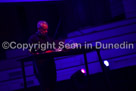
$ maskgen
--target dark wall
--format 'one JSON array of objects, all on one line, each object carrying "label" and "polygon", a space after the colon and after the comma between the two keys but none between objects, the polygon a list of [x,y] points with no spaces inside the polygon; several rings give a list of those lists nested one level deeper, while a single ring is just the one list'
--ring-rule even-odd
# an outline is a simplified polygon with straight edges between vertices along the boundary
[{"label": "dark wall", "polygon": [[4,41],[13,41],[22,42],[26,42],[29,36],[37,31],[36,26],[37,21],[42,20],[44,20],[48,22],[49,24],[49,35],[52,36],[53,36],[60,18],[61,18],[61,13],[64,12],[60,9],[62,9],[62,2],[35,2],[31,3],[27,2],[28,3],[17,3],[1,4],[0,9],[0,26],[1,24],[0,31],[0,38],[1,42]]},{"label": "dark wall", "polygon": [[58,25],[59,25],[58,31],[56,34],[57,38],[62,37],[60,36],[66,37],[67,33],[77,30],[81,28],[88,27],[92,27],[107,23],[111,21],[112,19],[112,12],[110,6],[110,0],[63,0],[65,1],[47,2],[36,2],[16,3],[0,4],[0,29],[0,38],[1,42],[5,40],[10,41],[26,42],[29,36],[32,34],[37,31],[36,26],[36,24],[38,20],[46,20],[49,24],[49,34],[50,36],[54,36],[56,30]]},{"label": "dark wall", "polygon": [[[49,36],[54,36],[56,30],[58,25],[58,32],[62,33],[61,32],[63,28],[62,29],[61,23],[59,27],[58,24],[59,20],[62,24],[62,21],[60,21],[61,17],[62,17],[64,4],[60,1],[55,1],[57,2],[33,2],[15,3],[0,3],[0,59],[4,59],[6,57],[5,55],[5,51],[7,51],[3,49],[1,45],[3,41],[15,41],[20,43],[27,42],[28,38],[34,33],[37,31],[36,25],[37,27],[37,21],[42,20],[44,20],[48,22],[49,26]],[[56,37],[55,38],[59,37],[61,35],[58,33],[56,33]]]},{"label": "dark wall", "polygon": [[66,10],[65,15],[66,13],[65,22],[65,30],[67,30],[67,32],[68,32],[79,29],[80,28],[82,28],[87,26],[91,26],[91,27],[103,24],[109,22],[111,18],[110,4],[109,0],[66,0]]},{"label": "dark wall", "polygon": [[[23,42],[27,42],[27,41],[30,36],[31,35],[37,31],[36,26],[37,21],[42,20],[44,20],[48,22],[49,24],[49,36],[54,37],[55,34],[55,39],[62,38],[66,38],[67,33],[77,30],[87,27],[92,27],[100,25],[111,22],[112,18],[112,11],[110,7],[110,0],[63,0],[65,1],[43,2],[33,2],[13,3],[0,3],[0,43],[2,43],[4,41],[10,41]],[[3,50],[4,49],[0,47],[0,53],[2,49]],[[57,32],[55,31],[58,30]]]}]

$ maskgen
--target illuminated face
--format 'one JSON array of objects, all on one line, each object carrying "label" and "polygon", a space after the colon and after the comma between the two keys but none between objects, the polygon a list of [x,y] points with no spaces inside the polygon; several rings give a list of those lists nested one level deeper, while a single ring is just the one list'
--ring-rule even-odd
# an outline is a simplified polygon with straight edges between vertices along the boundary
[{"label": "illuminated face", "polygon": [[39,30],[38,28],[39,32],[43,35],[46,35],[48,32],[48,24],[46,22],[43,22],[39,23]]}]

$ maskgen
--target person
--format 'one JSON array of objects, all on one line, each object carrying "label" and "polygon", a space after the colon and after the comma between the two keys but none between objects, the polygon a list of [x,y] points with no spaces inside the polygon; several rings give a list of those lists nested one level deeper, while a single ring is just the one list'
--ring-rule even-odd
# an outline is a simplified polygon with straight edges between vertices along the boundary
[{"label": "person", "polygon": [[[34,66],[36,70],[36,75],[39,81],[42,91],[53,91],[55,87],[56,83],[56,67],[55,63],[54,58],[50,57],[47,58],[43,57],[36,57],[34,63],[33,61],[34,65]],[[29,38],[28,42],[31,43],[39,43],[37,42],[43,43],[52,42],[51,38],[49,37],[47,33],[48,33],[48,23],[45,21],[40,21],[37,23],[37,27],[38,31]],[[38,49],[32,49],[30,52],[34,55],[36,55],[51,51],[52,50],[49,50],[43,51],[37,48]]]}]

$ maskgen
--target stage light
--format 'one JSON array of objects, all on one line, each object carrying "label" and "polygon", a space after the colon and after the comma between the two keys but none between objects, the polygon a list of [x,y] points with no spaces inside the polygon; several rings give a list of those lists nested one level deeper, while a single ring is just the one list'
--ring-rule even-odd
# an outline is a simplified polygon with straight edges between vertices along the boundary
[{"label": "stage light", "polygon": [[77,71],[71,76],[72,77],[70,78],[76,80],[74,79],[79,80],[83,79],[86,73],[86,70],[85,69],[81,69]]},{"label": "stage light", "polygon": [[104,60],[104,64],[107,68],[109,66],[109,62],[106,60]]},{"label": "stage light", "polygon": [[81,69],[81,71],[84,75],[86,72],[86,70],[85,69]]},{"label": "stage light", "polygon": [[72,85],[71,83],[73,89],[75,89],[72,91],[84,91],[84,89],[86,89],[88,85],[87,84],[88,82],[86,81],[88,81],[85,75],[86,75],[86,70],[82,68],[83,69],[80,69],[74,73],[71,77],[71,81]]}]

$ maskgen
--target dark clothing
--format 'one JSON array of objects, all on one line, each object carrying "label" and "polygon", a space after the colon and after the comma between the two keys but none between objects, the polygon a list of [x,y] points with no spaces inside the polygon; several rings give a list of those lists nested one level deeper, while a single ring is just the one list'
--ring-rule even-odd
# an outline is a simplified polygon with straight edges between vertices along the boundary
[{"label": "dark clothing", "polygon": [[[39,44],[46,43],[44,44],[48,43],[46,42],[53,43],[53,41],[50,37],[46,36],[42,36],[39,32],[37,32],[31,36],[28,41],[30,43],[35,43]],[[45,52],[40,49],[36,50],[38,49],[33,49],[31,51],[32,53],[36,53],[36,52],[40,53]],[[52,50],[54,49],[52,48],[53,49],[49,48],[47,50],[46,48],[46,52],[48,50]],[[38,46],[36,47],[38,48]]]},{"label": "dark clothing", "polygon": [[54,88],[56,83],[56,67],[54,61],[55,60],[47,60],[49,61],[45,61],[41,64],[37,64],[37,66],[39,74],[39,81],[42,88],[43,90],[44,88],[44,91],[45,91],[45,87],[46,88]]},{"label": "dark clothing", "polygon": [[[54,88],[54,87],[56,83],[56,68],[54,60],[54,58],[50,58],[40,57],[36,58],[38,57],[34,58],[37,60],[33,62],[35,66],[35,67],[38,71],[38,79],[43,90],[45,90],[45,88]],[[28,42],[31,43],[38,43],[38,42],[42,43],[46,43],[48,40],[48,42],[52,42],[52,41],[49,37],[45,36],[44,37],[42,36],[38,33],[35,34],[30,37]],[[39,52],[39,53],[44,52],[40,50],[36,51],[34,49],[30,52],[34,53]]]}]

